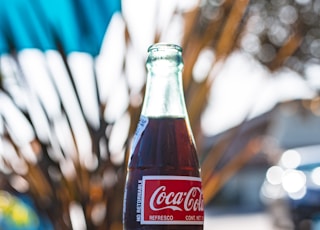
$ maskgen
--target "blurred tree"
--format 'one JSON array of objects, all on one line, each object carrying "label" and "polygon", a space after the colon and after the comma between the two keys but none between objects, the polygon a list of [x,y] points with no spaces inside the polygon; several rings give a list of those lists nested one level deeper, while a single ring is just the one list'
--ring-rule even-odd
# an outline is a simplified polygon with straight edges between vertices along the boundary
[{"label": "blurred tree", "polygon": [[253,0],[248,10],[248,18],[247,29],[245,35],[241,41],[241,47],[247,52],[251,54],[272,70],[285,66],[299,72],[303,77],[308,63],[312,63],[319,64],[319,25],[318,21],[320,16],[320,1],[316,0],[296,0],[266,1]]}]

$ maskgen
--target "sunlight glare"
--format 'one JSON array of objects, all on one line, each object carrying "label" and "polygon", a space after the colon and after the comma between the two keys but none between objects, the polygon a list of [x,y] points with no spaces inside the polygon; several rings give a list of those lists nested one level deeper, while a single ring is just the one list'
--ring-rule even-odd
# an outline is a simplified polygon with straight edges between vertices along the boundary
[{"label": "sunlight glare", "polygon": [[122,74],[123,68],[123,64],[126,53],[125,28],[125,23],[122,17],[119,13],[113,14],[113,16],[108,27],[102,43],[100,54],[96,57],[95,62],[95,68],[97,80],[97,84],[99,96],[102,103],[105,104],[111,93],[114,83]]},{"label": "sunlight glare", "polygon": [[[122,11],[123,15],[128,27],[128,29],[132,43],[137,51],[137,55],[140,56],[145,57],[146,47],[148,47],[153,43],[157,28],[156,29],[157,21],[157,12],[159,5],[158,6],[159,0],[138,0],[134,1],[128,0],[122,0]],[[166,3],[170,4],[170,0]]]},{"label": "sunlight glare", "polygon": [[293,169],[298,167],[300,165],[301,161],[301,156],[299,152],[295,150],[286,150],[281,157],[280,162],[282,166],[289,169]]},{"label": "sunlight glare", "polygon": [[126,139],[128,135],[130,124],[130,117],[128,113],[125,113],[122,117],[117,120],[111,132],[109,142],[109,147],[111,154],[117,154],[121,153],[125,145]]},{"label": "sunlight glare", "polygon": [[92,56],[86,53],[77,52],[73,52],[68,55],[67,60],[70,67],[71,73],[80,102],[83,111],[86,119],[89,123],[94,129],[98,129],[100,124],[99,115],[99,109],[94,71],[93,59]]},{"label": "sunlight glare", "polygon": [[[70,78],[62,59],[61,55],[56,51],[47,51],[46,54],[48,66],[52,74],[54,82],[61,97],[62,104],[63,104],[74,136],[77,147],[79,152],[80,158],[84,157],[91,152],[91,146],[92,144],[90,135],[84,119],[82,115],[81,109],[76,97]],[[56,121],[59,122],[59,120]]]},{"label": "sunlight glare", "polygon": [[316,167],[316,168],[312,170],[311,174],[311,178],[314,184],[318,185],[319,187],[320,185],[320,167]]},{"label": "sunlight glare", "polygon": [[129,98],[127,85],[124,76],[121,76],[113,85],[110,97],[108,100],[108,105],[105,109],[104,113],[104,117],[107,122],[113,122],[115,121],[122,116],[122,115],[126,110],[129,104]]},{"label": "sunlight glare", "polygon": [[136,94],[140,92],[142,89],[144,85],[146,78],[145,63],[144,65],[145,60],[141,59],[139,59],[141,58],[136,56],[136,52],[133,46],[129,46],[127,51],[126,60],[127,65],[125,71],[126,79],[127,77],[129,87],[132,93],[132,94]]},{"label": "sunlight glare", "polygon": [[284,171],[281,167],[277,166],[273,166],[268,169],[266,174],[266,178],[270,184],[274,185],[278,185],[281,184],[282,180],[282,175]]},{"label": "sunlight glare", "polygon": [[78,203],[74,201],[70,203],[69,207],[69,211],[72,228],[72,229],[81,230],[85,230],[87,229],[84,212],[83,211],[83,207]]},{"label": "sunlight glare", "polygon": [[2,81],[3,88],[8,92],[18,107],[25,111],[26,108],[25,103],[26,99],[25,96],[27,93],[23,83],[20,82],[18,78],[21,77],[18,73],[18,67],[12,55],[6,54],[0,56],[0,61]]},{"label": "sunlight glare", "polygon": [[292,169],[289,169],[285,171],[282,177],[282,185],[285,191],[286,191],[289,193],[296,193],[300,191],[306,184],[306,178],[305,174],[301,171]]},{"label": "sunlight glare", "polygon": [[197,60],[193,69],[193,76],[195,81],[198,82],[202,82],[207,77],[212,66],[212,63],[214,63],[214,52],[212,51],[213,50],[208,48],[202,50]]},{"label": "sunlight glare", "polygon": [[76,147],[74,144],[72,131],[69,126],[68,123],[68,121],[65,115],[63,115],[58,119],[56,119],[53,125],[53,131],[55,132],[56,136],[61,148],[66,156],[72,158],[72,159],[76,159]]},{"label": "sunlight glare", "polygon": [[26,49],[18,52],[18,59],[25,77],[31,90],[34,90],[37,95],[39,99],[42,103],[50,119],[54,119],[57,115],[61,113],[59,97],[50,78],[49,73],[46,67],[47,65],[45,58],[44,53],[39,50],[35,49]]},{"label": "sunlight glare", "polygon": [[33,129],[30,124],[26,118],[18,108],[14,105],[12,101],[7,95],[0,91],[0,115],[3,116],[3,117],[6,122],[7,127],[8,131],[13,139],[14,142],[18,145],[22,145],[26,143],[31,142],[35,137],[35,133],[34,135]]}]

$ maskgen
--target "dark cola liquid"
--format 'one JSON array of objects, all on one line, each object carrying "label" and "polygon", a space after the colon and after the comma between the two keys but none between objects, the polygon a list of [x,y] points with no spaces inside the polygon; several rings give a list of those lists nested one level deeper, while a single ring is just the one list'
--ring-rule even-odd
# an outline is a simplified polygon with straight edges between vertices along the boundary
[{"label": "dark cola liquid", "polygon": [[148,118],[148,123],[139,137],[129,163],[128,172],[125,195],[124,216],[124,229],[128,230],[139,229],[161,230],[168,229],[174,230],[175,229],[192,230],[203,229],[203,225],[141,225],[137,218],[137,195],[139,183],[144,175],[170,175],[185,176],[200,177],[199,166],[196,150],[188,128],[184,118]]}]

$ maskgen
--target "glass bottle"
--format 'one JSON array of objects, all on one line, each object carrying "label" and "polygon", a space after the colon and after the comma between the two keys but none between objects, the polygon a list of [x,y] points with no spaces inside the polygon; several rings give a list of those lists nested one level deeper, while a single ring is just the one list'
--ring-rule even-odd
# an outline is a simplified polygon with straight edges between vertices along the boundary
[{"label": "glass bottle", "polygon": [[165,230],[163,229],[189,230],[203,229],[204,212],[199,163],[193,136],[189,123],[183,92],[182,79],[183,62],[182,51],[180,45],[159,43],[149,47],[146,65],[147,69],[147,79],[145,96],[139,122],[132,143],[125,189],[123,213],[123,223],[126,230],[140,229]]}]

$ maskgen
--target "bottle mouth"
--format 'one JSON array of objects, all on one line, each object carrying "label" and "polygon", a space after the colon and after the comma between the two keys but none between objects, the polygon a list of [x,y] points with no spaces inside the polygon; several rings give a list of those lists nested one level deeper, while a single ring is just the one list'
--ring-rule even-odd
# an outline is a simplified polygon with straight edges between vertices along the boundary
[{"label": "bottle mouth", "polygon": [[182,47],[181,47],[178,45],[170,43],[158,43],[151,45],[148,49],[149,54],[151,52],[169,50],[174,50],[180,52],[182,52]]},{"label": "bottle mouth", "polygon": [[152,67],[158,67],[163,68],[164,71],[168,67],[172,68],[171,67],[182,69],[183,68],[182,49],[179,45],[168,43],[157,43],[152,45],[148,48],[148,52],[149,54],[147,60],[146,65],[148,69]]}]

